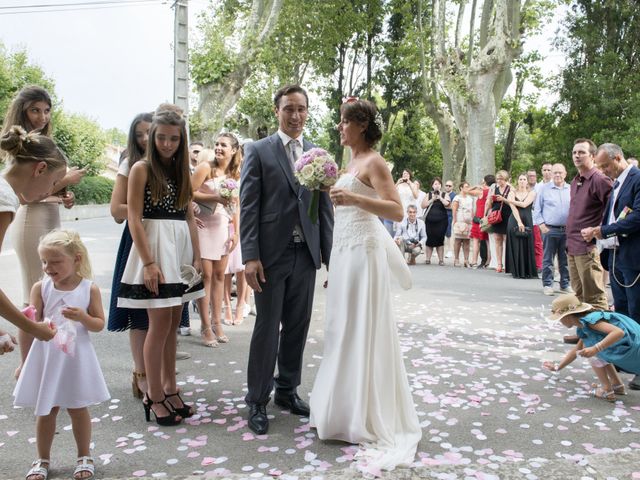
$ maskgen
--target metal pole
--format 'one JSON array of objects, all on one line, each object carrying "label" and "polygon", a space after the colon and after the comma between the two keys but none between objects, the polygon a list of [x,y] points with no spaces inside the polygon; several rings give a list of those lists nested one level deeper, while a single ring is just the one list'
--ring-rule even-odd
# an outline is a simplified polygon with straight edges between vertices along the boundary
[{"label": "metal pole", "polygon": [[188,123],[189,105],[189,81],[188,58],[188,0],[176,0],[173,5],[174,10],[175,8],[174,23],[174,103],[184,111],[185,117]]}]

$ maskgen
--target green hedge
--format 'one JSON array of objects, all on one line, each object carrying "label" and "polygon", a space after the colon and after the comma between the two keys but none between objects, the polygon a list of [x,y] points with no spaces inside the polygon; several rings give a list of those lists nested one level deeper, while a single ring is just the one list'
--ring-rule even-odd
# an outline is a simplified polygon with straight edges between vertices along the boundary
[{"label": "green hedge", "polygon": [[96,204],[106,204],[110,202],[112,190],[114,185],[114,181],[108,178],[101,176],[85,176],[79,184],[69,187],[75,194],[75,205]]}]

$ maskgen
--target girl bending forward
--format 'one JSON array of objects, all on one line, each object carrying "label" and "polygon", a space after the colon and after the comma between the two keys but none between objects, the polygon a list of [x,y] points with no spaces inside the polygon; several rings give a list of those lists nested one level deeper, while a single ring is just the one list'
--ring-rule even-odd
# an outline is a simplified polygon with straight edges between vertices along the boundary
[{"label": "girl bending forward", "polygon": [[568,328],[577,327],[577,332],[580,339],[577,345],[569,351],[560,363],[545,362],[544,367],[552,371],[559,371],[575,360],[577,355],[588,358],[601,385],[593,384],[592,396],[612,402],[616,402],[616,395],[626,395],[626,389],[617,371],[616,366],[630,373],[640,374],[640,325],[630,318],[619,313],[595,310],[590,304],[580,302],[574,294],[560,296],[553,301],[551,319],[558,320]]}]

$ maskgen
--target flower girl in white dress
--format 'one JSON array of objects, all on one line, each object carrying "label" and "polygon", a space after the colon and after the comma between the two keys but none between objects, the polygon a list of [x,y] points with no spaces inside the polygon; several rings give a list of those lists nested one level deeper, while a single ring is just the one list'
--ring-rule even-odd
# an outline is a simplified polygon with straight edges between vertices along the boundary
[{"label": "flower girl in white dress", "polygon": [[328,286],[323,357],[310,398],[311,425],[317,428],[319,439],[341,440],[361,445],[355,467],[367,474],[379,475],[381,470],[391,470],[398,466],[408,466],[413,462],[421,435],[421,430],[408,383],[392,309],[390,278],[392,273],[404,288],[410,288],[411,276],[405,261],[378,217],[399,221],[403,218],[402,205],[385,161],[372,147],[381,136],[381,130],[376,121],[376,106],[367,100],[350,99],[341,107],[341,121],[338,126],[341,144],[351,148],[352,158],[347,170],[329,194],[336,208],[334,231]]},{"label": "flower girl in white dress", "polygon": [[33,286],[30,300],[35,309],[35,321],[49,320],[58,327],[58,338],[50,342],[33,340],[13,394],[15,406],[35,407],[36,423],[36,441],[38,457],[27,474],[26,480],[46,480],[49,468],[51,447],[56,429],[56,418],[60,408],[66,408],[70,416],[77,447],[78,460],[74,472],[74,480],[92,479],[94,475],[93,460],[90,456],[91,428],[91,417],[87,406],[105,401],[110,398],[93,346],[89,338],[89,332],[98,332],[104,328],[105,319],[99,287],[91,281],[91,267],[86,248],[76,232],[68,230],[54,230],[41,239],[38,250],[45,275],[44,279]]}]

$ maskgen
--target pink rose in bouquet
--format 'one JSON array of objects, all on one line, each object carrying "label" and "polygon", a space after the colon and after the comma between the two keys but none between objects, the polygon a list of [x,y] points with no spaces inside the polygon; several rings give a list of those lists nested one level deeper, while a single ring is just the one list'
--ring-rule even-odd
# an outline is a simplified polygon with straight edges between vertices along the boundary
[{"label": "pink rose in bouquet", "polygon": [[235,211],[236,204],[236,200],[239,195],[239,185],[237,181],[230,178],[226,178],[220,182],[218,190],[220,195],[224,198],[230,201],[226,209],[229,215],[233,215]]},{"label": "pink rose in bouquet", "polygon": [[338,176],[338,166],[326,150],[319,148],[313,148],[303,153],[301,157],[295,162],[295,169],[294,173],[298,182],[312,192],[312,199],[309,207],[308,214],[313,224],[317,223],[318,217],[320,189],[330,187],[336,183]]}]

